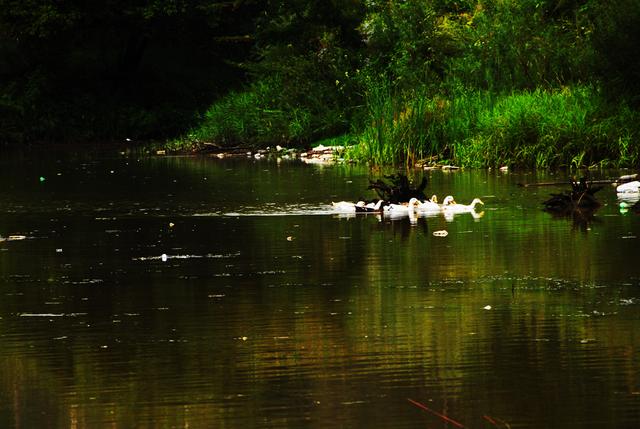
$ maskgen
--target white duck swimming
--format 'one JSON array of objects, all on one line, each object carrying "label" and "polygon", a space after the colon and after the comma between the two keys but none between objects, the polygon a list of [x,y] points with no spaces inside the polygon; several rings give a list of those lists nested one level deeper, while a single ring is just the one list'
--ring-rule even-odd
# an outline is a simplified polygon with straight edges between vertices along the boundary
[{"label": "white duck swimming", "polygon": [[446,213],[463,213],[474,212],[477,204],[485,205],[479,198],[474,198],[472,202],[468,205],[460,204],[456,203],[452,196],[447,196],[443,201],[442,207],[442,211]]},{"label": "white duck swimming", "polygon": [[437,196],[433,195],[429,200],[422,202],[418,201],[414,206],[416,211],[425,212],[440,212],[441,208],[437,201]]},{"label": "white duck swimming", "polygon": [[624,183],[620,185],[616,188],[617,193],[625,194],[629,193],[633,193],[635,194],[640,193],[640,181],[632,181],[630,182]]},{"label": "white duck swimming", "polygon": [[363,201],[358,201],[357,203],[346,201],[340,201],[338,202],[332,202],[332,207],[336,210],[342,212],[347,212],[347,213],[356,211],[356,207],[365,207],[365,202]]},{"label": "white duck swimming", "polygon": [[414,210],[414,207],[418,200],[417,198],[411,198],[407,204],[396,204],[392,203],[384,206],[384,212],[387,214],[406,214]]},{"label": "white duck swimming", "polygon": [[358,213],[371,213],[378,212],[382,210],[383,205],[385,201],[381,199],[374,203],[370,203],[363,205],[365,206],[360,206],[356,205],[354,210]]}]

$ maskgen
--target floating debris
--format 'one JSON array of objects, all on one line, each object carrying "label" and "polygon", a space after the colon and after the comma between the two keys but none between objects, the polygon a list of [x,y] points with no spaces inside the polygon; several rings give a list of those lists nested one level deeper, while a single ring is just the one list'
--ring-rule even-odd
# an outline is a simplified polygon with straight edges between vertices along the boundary
[{"label": "floating debris", "polygon": [[301,153],[300,156],[301,160],[306,163],[325,164],[331,164],[335,162],[339,159],[339,155],[344,151],[345,147],[343,146],[329,146],[319,145],[306,152]]},{"label": "floating debris", "polygon": [[459,166],[451,165],[444,165],[441,167],[443,171],[459,170],[460,168]]},{"label": "floating debris", "polygon": [[572,190],[557,194],[551,194],[551,198],[544,202],[545,210],[556,213],[570,213],[576,210],[596,210],[601,205],[596,199],[594,194],[603,188],[600,186],[594,186],[584,178],[581,178],[577,181],[572,180],[570,183]]},{"label": "floating debris", "polygon": [[446,415],[436,411],[428,407],[424,404],[410,398],[407,398],[408,401],[415,406],[439,418],[445,422],[450,424],[458,428],[466,428],[463,424],[457,421]]},{"label": "floating debris", "polygon": [[603,188],[600,186],[593,186],[594,181],[587,181],[584,177],[576,181],[573,180],[570,182],[572,190],[557,194],[551,194],[551,198],[543,202],[544,210],[557,217],[572,218],[574,225],[579,228],[585,231],[589,230],[589,224],[597,219],[593,216],[601,205],[599,201],[595,198],[594,194]]}]

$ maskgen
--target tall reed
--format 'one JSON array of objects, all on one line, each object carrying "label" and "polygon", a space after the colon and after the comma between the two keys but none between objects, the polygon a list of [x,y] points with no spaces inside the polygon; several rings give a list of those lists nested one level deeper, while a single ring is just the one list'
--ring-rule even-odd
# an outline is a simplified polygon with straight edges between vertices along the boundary
[{"label": "tall reed", "polygon": [[[608,106],[597,90],[590,86],[583,86],[552,91],[535,90],[516,93],[500,97],[492,108],[483,108],[478,115],[476,130],[465,139],[456,141],[456,161],[463,165],[484,166],[521,165],[541,168],[563,166],[583,167],[597,163],[630,162],[637,156],[637,151],[623,145],[639,135],[637,121],[631,119],[638,114],[628,109]],[[624,154],[611,142],[621,141]]]},{"label": "tall reed", "polygon": [[367,118],[361,129],[355,133],[358,135],[358,145],[351,150],[350,157],[358,159],[365,159],[375,164],[385,164],[402,163],[406,165],[412,165],[416,160],[442,152],[446,143],[442,135],[441,125],[448,109],[447,100],[439,98],[429,98],[424,91],[418,91],[410,97],[402,97],[393,93],[390,83],[384,83],[377,85],[370,85],[366,96]]},{"label": "tall reed", "polygon": [[578,86],[552,90],[521,91],[498,96],[488,91],[458,91],[448,98],[437,96],[430,98],[420,95],[407,99],[395,98],[387,88],[371,91],[367,100],[369,111],[369,121],[360,132],[357,147],[352,150],[352,157],[368,160],[377,164],[403,163],[410,164],[419,158],[438,157],[441,161],[454,162],[461,166],[478,167],[511,165],[543,168],[563,166],[579,167],[600,164],[630,165],[640,160],[640,150],[633,143],[640,135],[640,114],[626,106],[610,106],[597,89],[591,86]]}]

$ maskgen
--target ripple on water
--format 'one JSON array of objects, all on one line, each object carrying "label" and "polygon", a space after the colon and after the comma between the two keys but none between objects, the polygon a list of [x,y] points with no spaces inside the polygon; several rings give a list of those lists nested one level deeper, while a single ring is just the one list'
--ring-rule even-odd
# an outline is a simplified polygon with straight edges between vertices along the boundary
[{"label": "ripple on water", "polygon": [[188,254],[168,255],[166,254],[149,256],[133,257],[132,260],[137,261],[154,261],[158,260],[165,261],[171,259],[223,259],[234,258],[240,256],[240,251],[235,253],[223,254],[206,254],[202,255]]},{"label": "ripple on water", "polygon": [[292,204],[286,205],[266,205],[261,207],[249,206],[242,207],[239,211],[228,212],[196,214],[193,216],[215,216],[238,217],[247,216],[251,217],[268,216],[278,217],[279,216],[307,216],[330,215],[337,213],[331,206],[325,205]]}]

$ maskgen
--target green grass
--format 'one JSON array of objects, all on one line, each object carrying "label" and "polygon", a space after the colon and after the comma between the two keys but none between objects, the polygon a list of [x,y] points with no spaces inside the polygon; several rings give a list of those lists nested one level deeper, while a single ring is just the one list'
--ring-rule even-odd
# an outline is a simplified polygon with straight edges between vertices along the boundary
[{"label": "green grass", "polygon": [[239,92],[232,92],[211,106],[198,127],[192,130],[187,136],[186,141],[212,142],[222,146],[261,146],[270,144],[274,142],[285,143],[297,138],[305,131],[305,125],[308,121],[308,114],[300,109],[287,112],[281,109],[274,107],[270,101],[271,86],[269,82],[261,81],[252,85],[249,89]]},{"label": "green grass", "polygon": [[[508,166],[534,168],[609,166],[636,166],[640,161],[640,145],[634,144],[640,136],[640,113],[622,104],[610,105],[595,86],[577,86],[551,90],[526,90],[499,95],[487,90],[451,90],[448,95],[429,95],[427,90],[417,90],[407,97],[395,94],[390,83],[367,84],[364,107],[359,123],[353,125],[350,133],[327,138],[317,143],[346,146],[344,157],[352,161],[367,162],[374,165],[400,165],[411,166],[421,159],[433,159],[466,167],[495,167]],[[285,146],[311,146],[317,121],[313,112],[301,106],[284,106],[278,98],[276,84],[261,80],[242,92],[234,92],[211,106],[204,116],[203,121],[184,138],[170,143],[168,147],[174,149],[190,149],[203,142],[212,142],[222,147],[264,147],[279,144]]]},{"label": "green grass", "polygon": [[366,160],[374,164],[399,164],[412,165],[417,160],[435,153],[440,153],[446,145],[441,125],[445,123],[445,117],[449,108],[446,100],[439,98],[429,98],[423,95],[418,95],[409,99],[405,99],[393,96],[389,86],[385,84],[370,87],[367,96],[367,113],[364,125],[361,130],[355,132],[358,144],[349,151],[348,158]]},{"label": "green grass", "polygon": [[[292,93],[291,86],[278,76],[255,81],[242,91],[233,92],[214,103],[204,114],[198,126],[191,130],[183,137],[174,141],[173,145],[177,147],[187,147],[205,142],[214,143],[221,147],[231,147],[238,146],[260,148],[277,144],[292,147],[307,147],[315,140],[341,133],[347,130],[344,113],[335,101],[323,99],[321,95],[314,95],[311,90],[304,94],[306,98],[300,99],[300,94]],[[320,93],[324,90],[322,84],[313,90]],[[332,91],[323,91],[329,95]]]},{"label": "green grass", "polygon": [[387,90],[371,91],[367,99],[369,118],[358,134],[358,145],[350,151],[349,157],[378,164],[412,164],[420,158],[435,157],[467,167],[497,167],[505,165],[542,168],[566,166],[579,167],[597,165],[635,165],[640,159],[640,150],[633,143],[640,135],[640,114],[624,106],[610,106],[596,89],[590,86],[579,86],[552,90],[523,91],[497,96],[487,91],[458,92],[450,98],[418,96],[402,101],[396,98]]},{"label": "green grass", "polygon": [[619,141],[628,143],[638,136],[638,114],[622,106],[610,107],[593,87],[576,87],[553,91],[529,91],[512,94],[499,98],[493,107],[481,109],[478,114],[476,129],[465,139],[456,141],[455,161],[462,165],[479,166],[495,166],[510,165],[543,168],[565,166],[578,168],[598,164],[631,164],[638,160],[638,150],[627,145],[625,154],[614,142]]}]

